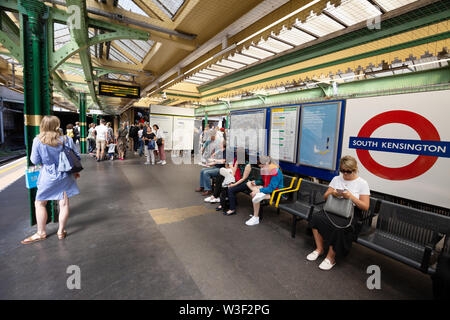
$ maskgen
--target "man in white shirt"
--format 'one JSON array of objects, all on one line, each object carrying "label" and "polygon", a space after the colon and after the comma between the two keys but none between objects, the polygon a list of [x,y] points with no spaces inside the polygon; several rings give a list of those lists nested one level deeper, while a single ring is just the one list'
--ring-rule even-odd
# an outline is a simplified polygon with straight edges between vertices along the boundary
[{"label": "man in white shirt", "polygon": [[95,127],[96,135],[96,144],[97,152],[96,156],[97,158],[97,162],[103,160],[106,146],[106,142],[108,139],[108,129],[105,125],[106,120],[102,119],[100,121],[100,125]]}]

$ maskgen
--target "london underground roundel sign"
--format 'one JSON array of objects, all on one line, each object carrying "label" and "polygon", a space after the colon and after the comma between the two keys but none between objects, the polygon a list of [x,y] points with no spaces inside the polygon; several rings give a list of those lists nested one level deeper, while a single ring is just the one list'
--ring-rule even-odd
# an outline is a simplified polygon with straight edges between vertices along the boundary
[{"label": "london underground roundel sign", "polygon": [[[422,116],[413,112],[402,110],[395,110],[382,113],[372,118],[366,122],[359,132],[357,137],[350,137],[350,148],[354,148],[361,163],[365,168],[373,174],[381,178],[391,180],[408,180],[420,176],[429,170],[435,163],[439,156],[448,157],[449,151],[449,143],[440,141],[440,137],[437,130],[431,122]],[[403,124],[410,127],[418,133],[420,140],[384,139],[374,138],[370,138],[374,131],[380,127],[391,123],[396,123]],[[384,166],[373,159],[368,150],[413,154],[419,155],[413,162],[408,165],[402,167],[394,168]]]}]

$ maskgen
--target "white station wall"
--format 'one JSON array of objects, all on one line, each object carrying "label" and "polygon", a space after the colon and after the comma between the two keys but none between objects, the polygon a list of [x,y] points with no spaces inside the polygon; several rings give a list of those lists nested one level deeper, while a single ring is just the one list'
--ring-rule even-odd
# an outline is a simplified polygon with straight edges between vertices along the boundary
[{"label": "white station wall", "polygon": [[359,175],[368,181],[369,185],[372,190],[442,207],[450,208],[450,124],[450,91],[443,91],[364,98],[347,100],[342,155],[352,155],[358,160]]}]

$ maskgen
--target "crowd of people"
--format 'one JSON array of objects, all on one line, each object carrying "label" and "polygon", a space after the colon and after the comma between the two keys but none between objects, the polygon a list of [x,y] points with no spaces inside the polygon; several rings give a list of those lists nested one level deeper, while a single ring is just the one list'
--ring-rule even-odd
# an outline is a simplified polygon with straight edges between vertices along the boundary
[{"label": "crowd of people", "polygon": [[[140,156],[146,155],[146,165],[158,163],[156,164],[166,165],[166,156],[164,148],[165,138],[163,133],[157,124],[151,126],[148,122],[132,124],[131,126],[128,122],[122,122],[115,135],[110,123],[101,118],[99,126],[91,122],[88,132],[88,151],[93,156],[95,155],[97,161],[108,160],[113,161],[114,159],[125,160],[128,151]],[[155,162],[157,156],[159,158],[158,162]]]},{"label": "crowd of people", "polygon": [[[278,164],[270,156],[259,155],[257,165],[260,169],[258,176],[254,176],[248,152],[242,149],[229,150],[227,158],[227,147],[224,131],[207,126],[200,137],[203,167],[200,172],[200,186],[194,191],[201,192],[205,202],[218,204],[216,210],[227,216],[235,215],[237,211],[237,193],[246,192],[252,197],[253,213],[245,224],[249,226],[259,225],[259,212],[261,200],[269,199],[274,190],[283,189],[283,174]],[[46,239],[47,201],[58,200],[60,209],[59,218],[58,239],[64,239],[67,235],[65,228],[69,214],[69,198],[80,193],[76,181],[80,177],[79,173],[61,172],[57,170],[61,152],[67,147],[80,159],[80,155],[77,144],[80,140],[79,123],[67,125],[65,135],[60,127],[60,120],[54,116],[44,116],[40,125],[40,134],[34,139],[30,159],[33,164],[43,166],[38,179],[35,205],[37,224],[37,232],[23,240],[23,245]],[[366,181],[358,175],[357,161],[352,156],[345,156],[340,159],[339,170],[342,174],[333,178],[323,196],[325,201],[330,197],[349,200],[356,211],[351,219],[337,216],[331,219],[325,210],[315,212],[308,223],[314,237],[316,248],[305,258],[313,262],[326,253],[326,257],[318,267],[323,270],[330,270],[336,263],[336,257],[345,257],[349,252],[356,237],[359,213],[369,209],[370,199],[370,190]],[[146,156],[146,164],[155,164],[155,153],[159,154],[159,163],[165,165],[164,136],[157,124],[151,126],[146,122],[130,126],[123,121],[115,137],[110,123],[102,119],[99,125],[91,124],[88,137],[89,152],[96,150],[96,161],[103,161],[108,146],[107,157],[113,161],[116,151],[122,161],[125,157],[128,143],[137,155]]]}]

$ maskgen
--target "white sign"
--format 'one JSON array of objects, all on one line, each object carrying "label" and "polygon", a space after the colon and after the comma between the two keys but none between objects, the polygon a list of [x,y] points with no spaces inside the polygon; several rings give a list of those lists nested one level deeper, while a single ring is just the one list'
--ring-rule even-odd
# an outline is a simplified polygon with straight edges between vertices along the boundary
[{"label": "white sign", "polygon": [[298,125],[298,107],[294,106],[289,107],[275,108],[271,110],[270,146],[270,156],[274,159],[293,163],[296,162],[297,141],[298,131],[297,133]]},{"label": "white sign", "polygon": [[194,126],[195,118],[181,117],[173,117],[173,137],[172,150],[193,150]]},{"label": "white sign", "polygon": [[359,175],[368,181],[369,185],[372,190],[442,207],[450,208],[450,139],[449,112],[450,90],[430,92],[355,99],[347,100],[342,155],[351,155],[358,159]]},{"label": "white sign", "polygon": [[163,132],[165,139],[164,149],[167,150],[172,150],[172,142],[173,122],[173,118],[172,116],[168,116],[156,115],[150,114],[150,124],[153,129],[153,125],[158,125],[159,129]]}]

